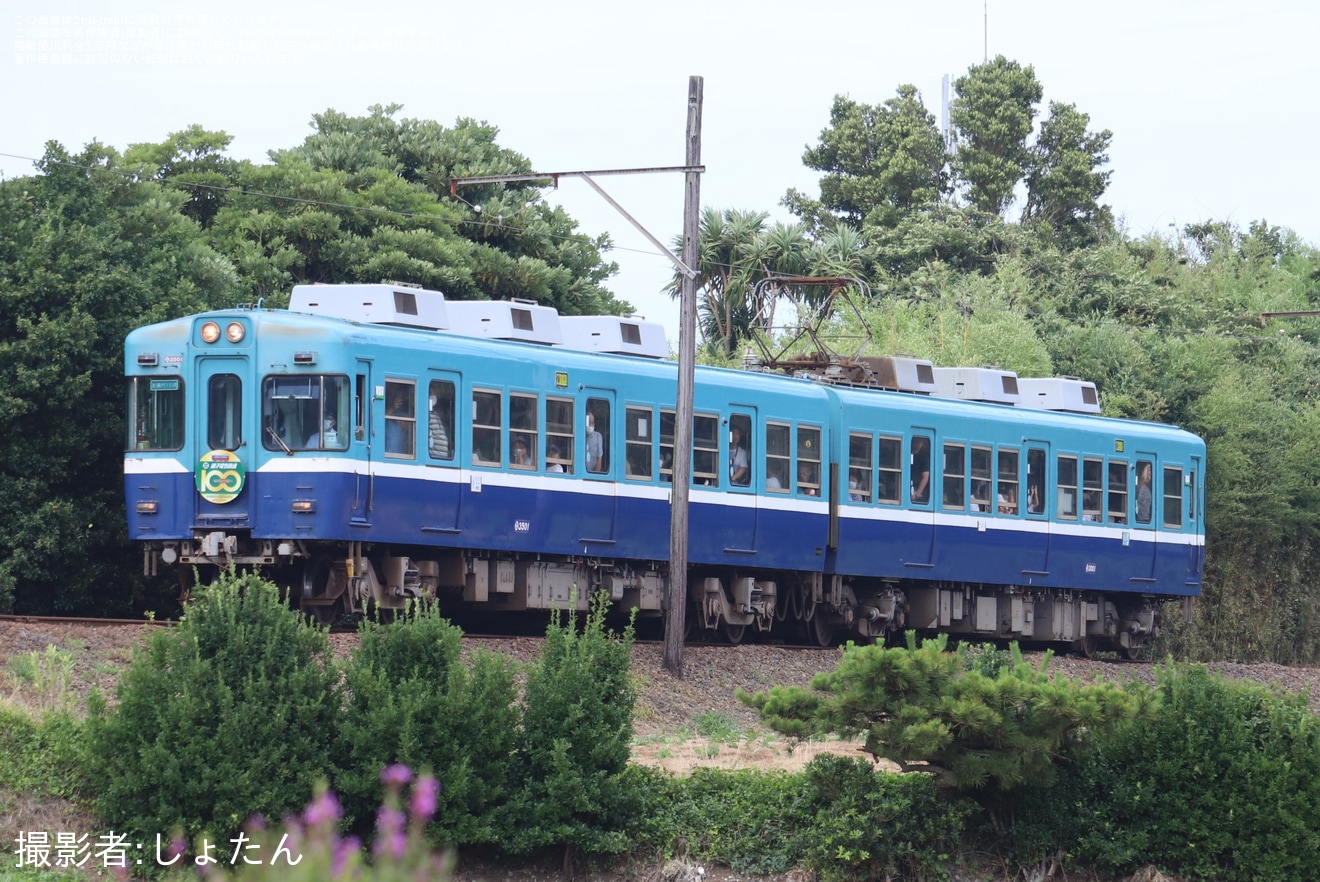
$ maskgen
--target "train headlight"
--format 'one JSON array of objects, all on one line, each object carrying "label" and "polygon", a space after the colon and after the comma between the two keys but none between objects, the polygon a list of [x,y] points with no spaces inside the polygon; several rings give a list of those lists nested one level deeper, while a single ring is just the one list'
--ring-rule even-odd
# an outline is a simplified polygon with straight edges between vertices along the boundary
[{"label": "train headlight", "polygon": [[226,326],[225,333],[226,339],[231,343],[237,344],[243,340],[245,333],[245,329],[242,323],[237,321],[233,321]]},{"label": "train headlight", "polygon": [[202,326],[200,332],[201,337],[204,342],[210,344],[217,342],[220,336],[220,328],[218,323],[214,321],[207,321]]},{"label": "train headlight", "polygon": [[315,510],[313,500],[292,500],[291,509],[294,513],[313,513]]},{"label": "train headlight", "polygon": [[136,511],[140,514],[157,514],[157,501],[138,501],[136,504]]}]

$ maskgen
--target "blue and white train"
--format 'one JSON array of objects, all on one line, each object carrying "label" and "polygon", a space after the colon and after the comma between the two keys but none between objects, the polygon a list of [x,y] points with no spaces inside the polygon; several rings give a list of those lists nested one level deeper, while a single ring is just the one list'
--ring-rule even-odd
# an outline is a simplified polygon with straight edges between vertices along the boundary
[{"label": "blue and white train", "polygon": [[[233,564],[263,567],[290,587],[300,606],[326,622],[370,608],[401,609],[411,597],[439,597],[443,606],[507,612],[585,606],[592,592],[606,591],[620,607],[658,618],[666,606],[677,371],[658,326],[632,319],[559,317],[554,310],[522,302],[455,303],[432,291],[387,284],[296,286],[289,310],[219,310],[140,328],[127,338],[128,419],[125,484],[130,537],[142,543],[149,574],[163,561],[189,573]],[[827,643],[845,636],[877,640],[900,628],[1136,654],[1157,635],[1162,602],[1199,595],[1204,563],[1204,442],[1177,427],[1100,417],[1093,385],[1069,379],[1027,380],[1002,371],[942,369],[914,359],[862,359],[816,379],[699,367],[694,400],[687,624],[736,643],[750,632]]]}]

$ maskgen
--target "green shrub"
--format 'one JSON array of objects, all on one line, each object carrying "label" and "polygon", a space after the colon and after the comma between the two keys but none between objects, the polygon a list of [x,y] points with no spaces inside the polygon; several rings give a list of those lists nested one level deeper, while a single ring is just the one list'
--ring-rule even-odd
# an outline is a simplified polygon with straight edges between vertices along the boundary
[{"label": "green shrub", "polygon": [[50,712],[37,719],[21,709],[0,704],[0,788],[30,795],[75,798],[83,794],[89,785],[85,762],[83,724],[64,712]]},{"label": "green shrub", "polygon": [[359,628],[359,646],[345,666],[347,698],[335,756],[339,767],[335,787],[342,794],[349,823],[371,821],[380,792],[379,773],[384,766],[399,763],[431,771],[443,785],[443,798],[429,833],[436,839],[453,844],[489,843],[497,839],[496,812],[505,799],[518,715],[513,671],[506,657],[482,650],[475,652],[466,665],[461,659],[461,630],[438,615],[434,608],[423,608],[386,627],[368,621]]},{"label": "green shrub", "polygon": [[147,837],[182,828],[189,836],[206,830],[219,837],[230,834],[255,812],[277,818],[301,806],[315,781],[326,776],[341,697],[325,634],[280,602],[277,589],[257,576],[223,572],[215,584],[198,592],[178,627],[158,632],[136,653],[118,686],[118,704],[110,709],[99,695],[92,698],[88,723],[88,744],[100,818],[114,830]]},{"label": "green shrub", "polygon": [[664,813],[671,841],[684,841],[686,855],[695,859],[725,863],[739,873],[769,874],[786,872],[800,863],[800,835],[811,819],[802,800],[802,776],[784,772],[698,768],[688,777],[671,779],[669,795],[656,809]]},{"label": "green shrub", "polygon": [[630,828],[647,811],[642,793],[629,770],[635,688],[630,675],[633,629],[631,623],[620,636],[606,631],[607,594],[598,593],[580,632],[575,614],[565,615],[548,627],[542,656],[527,672],[522,725],[518,734],[511,798],[502,845],[515,855],[549,847],[565,847],[568,862],[575,851],[597,854],[627,852],[631,846]]},{"label": "green shrub", "polygon": [[1149,861],[1191,880],[1292,880],[1311,877],[1320,847],[1320,729],[1303,696],[1280,696],[1254,684],[1225,680],[1199,668],[1167,668],[1159,673],[1160,710],[1151,721],[1127,727],[1081,759],[1053,798],[1053,813],[1073,817],[1076,827],[1058,832],[1075,842],[1075,854],[1101,868],[1125,873]]}]

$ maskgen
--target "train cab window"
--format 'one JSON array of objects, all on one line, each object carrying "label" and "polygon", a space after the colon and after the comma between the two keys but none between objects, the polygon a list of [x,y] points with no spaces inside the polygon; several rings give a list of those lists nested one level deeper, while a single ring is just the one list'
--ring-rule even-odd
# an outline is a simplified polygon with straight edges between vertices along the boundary
[{"label": "train cab window", "polygon": [[673,478],[673,460],[675,421],[675,412],[671,410],[662,410],[660,418],[660,481],[672,484]]},{"label": "train cab window", "polygon": [[1078,457],[1061,455],[1057,458],[1057,517],[1066,520],[1077,520],[1079,516],[1077,504],[1078,484]]},{"label": "train cab window", "polygon": [[1182,469],[1177,467],[1164,467],[1163,472],[1163,526],[1170,528],[1182,528],[1182,490],[1183,486]]},{"label": "train cab window", "polygon": [[930,501],[931,462],[931,438],[926,435],[913,435],[910,441],[910,502],[915,505],[927,505]]},{"label": "train cab window", "polygon": [[230,374],[218,374],[211,377],[208,384],[207,411],[207,443],[210,450],[235,450],[241,445],[242,383],[238,376]]},{"label": "train cab window", "polygon": [[798,431],[797,458],[798,468],[797,474],[798,492],[803,495],[816,497],[821,495],[821,452],[820,437],[821,433],[819,428],[799,426]]},{"label": "train cab window", "polygon": [[789,425],[780,423],[766,423],[765,467],[766,471],[766,488],[769,493],[789,493],[791,488],[791,429]]},{"label": "train cab window", "polygon": [[1082,517],[1085,522],[1103,522],[1102,512],[1104,468],[1103,460],[1088,457],[1083,459],[1082,468]]},{"label": "train cab window", "polygon": [[988,447],[972,446],[971,451],[971,503],[973,511],[982,512],[992,512],[991,504],[992,474],[991,464],[992,458],[992,450]]},{"label": "train cab window", "polygon": [[719,419],[715,416],[695,415],[693,429],[693,454],[692,469],[693,483],[699,486],[716,487],[720,486],[719,464]]},{"label": "train cab window", "polygon": [[385,455],[392,458],[415,458],[416,433],[415,384],[411,382],[386,380]]},{"label": "train cab window", "polygon": [[1116,524],[1126,524],[1128,517],[1128,467],[1126,462],[1114,460],[1108,463],[1108,522]]},{"label": "train cab window", "polygon": [[1044,515],[1044,502],[1046,498],[1046,471],[1047,463],[1045,450],[1041,448],[1029,448],[1027,459],[1027,482],[1026,513],[1030,515]]},{"label": "train cab window", "polygon": [[539,397],[534,395],[518,394],[511,393],[509,409],[510,441],[510,468],[528,470],[536,469],[539,444]]},{"label": "train cab window", "polygon": [[1153,465],[1150,460],[1138,459],[1136,463],[1136,476],[1137,484],[1135,494],[1135,515],[1137,524],[1151,524],[1153,507],[1153,488],[1152,483]]},{"label": "train cab window", "polygon": [[573,470],[574,436],[573,401],[569,399],[555,398],[546,398],[546,472],[554,474],[571,474]]},{"label": "train cab window", "polygon": [[730,416],[729,427],[728,469],[730,485],[737,487],[749,487],[751,483],[752,442],[751,423],[750,417],[744,414],[735,414]]},{"label": "train cab window", "polygon": [[609,470],[611,443],[611,424],[610,401],[600,398],[588,398],[585,418],[586,432],[584,440],[585,448],[585,467],[589,473],[604,474]]},{"label": "train cab window", "polygon": [[965,506],[965,482],[966,478],[965,445],[956,443],[944,443],[943,448],[942,498],[942,507],[947,510],[963,510]]},{"label": "train cab window", "polygon": [[262,444],[265,449],[289,452],[296,450],[346,450],[350,440],[348,424],[351,405],[349,379],[343,376],[301,375],[266,377],[262,389]]},{"label": "train cab window", "polygon": [[474,389],[472,395],[472,462],[477,465],[497,467],[502,463],[502,393],[496,391],[478,390]]},{"label": "train cab window", "polygon": [[128,390],[129,434],[126,445],[128,450],[177,450],[182,447],[184,438],[184,407],[183,380],[178,377],[130,377]]},{"label": "train cab window", "polygon": [[454,384],[446,381],[433,381],[429,384],[428,405],[428,452],[433,459],[448,461],[454,459],[454,450],[451,441],[453,437],[456,393]]},{"label": "train cab window", "polygon": [[852,433],[849,439],[848,497],[850,501],[868,503],[872,497],[872,449],[873,445],[871,435]]},{"label": "train cab window", "polygon": [[628,406],[625,411],[625,477],[629,479],[650,481],[652,477],[653,447],[653,422],[651,410]]},{"label": "train cab window", "polygon": [[901,504],[902,464],[901,439],[896,437],[879,436],[878,482],[878,501],[883,504],[896,505]]},{"label": "train cab window", "polygon": [[998,488],[996,498],[996,508],[998,513],[1004,515],[1018,515],[1020,480],[1019,466],[1020,452],[1016,449],[999,449],[997,460],[997,472]]}]

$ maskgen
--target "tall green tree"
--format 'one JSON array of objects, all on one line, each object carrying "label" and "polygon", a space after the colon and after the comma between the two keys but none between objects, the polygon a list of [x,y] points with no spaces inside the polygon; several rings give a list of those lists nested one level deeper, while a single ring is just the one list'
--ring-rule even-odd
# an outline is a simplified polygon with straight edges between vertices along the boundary
[{"label": "tall green tree", "polygon": [[1097,241],[1101,235],[1112,229],[1112,211],[1099,203],[1108,185],[1111,172],[1100,168],[1108,163],[1107,150],[1113,134],[1107,129],[1097,133],[1088,131],[1089,116],[1077,110],[1075,105],[1050,102],[1050,115],[1042,124],[1039,135],[1031,150],[1026,178],[1027,198],[1022,220],[1043,222],[1068,244],[1075,247]]},{"label": "tall green tree", "polygon": [[957,147],[952,160],[953,171],[965,188],[968,201],[979,210],[1001,216],[1013,200],[1014,190],[1031,161],[1027,140],[1032,131],[1038,103],[1044,94],[1031,66],[1023,67],[1001,55],[984,64],[974,66],[954,83],[956,95],[950,105],[950,120],[957,134]]}]

